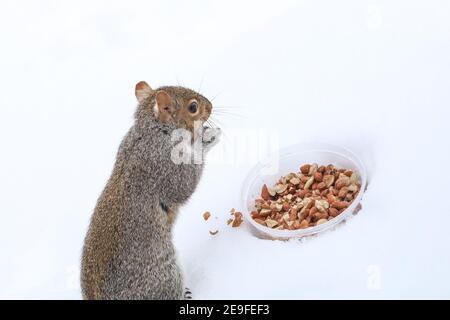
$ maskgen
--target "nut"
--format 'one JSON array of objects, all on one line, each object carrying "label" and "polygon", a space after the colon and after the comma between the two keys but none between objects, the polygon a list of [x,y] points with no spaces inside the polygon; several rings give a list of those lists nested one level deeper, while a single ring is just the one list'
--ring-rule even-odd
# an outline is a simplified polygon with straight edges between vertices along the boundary
[{"label": "nut", "polygon": [[278,222],[274,220],[270,219],[266,219],[265,221],[266,225],[270,228],[272,228],[278,225]]},{"label": "nut", "polygon": [[331,206],[337,209],[344,209],[348,207],[349,205],[350,204],[346,201],[336,201],[332,203]]},{"label": "nut", "polygon": [[310,175],[314,175],[318,169],[318,165],[314,163],[315,164],[313,164],[310,166],[308,174]]},{"label": "nut", "polygon": [[309,226],[309,222],[305,219],[301,221],[299,227],[303,229],[304,228],[310,227]]},{"label": "nut", "polygon": [[323,178],[322,173],[321,173],[317,171],[317,172],[314,173],[314,178],[316,182],[322,182]]},{"label": "nut", "polygon": [[242,213],[238,212],[235,212],[234,215],[234,220],[232,224],[232,227],[237,228],[235,227],[239,227],[242,223],[243,222],[242,217]]},{"label": "nut", "polygon": [[318,183],[316,187],[317,187],[317,189],[322,191],[323,190],[326,188],[326,184],[325,182],[322,182]]},{"label": "nut", "polygon": [[262,216],[256,211],[252,211],[251,213],[251,217],[254,219],[258,218],[262,218]]},{"label": "nut", "polygon": [[334,218],[335,217],[339,215],[339,211],[335,208],[331,207],[329,210],[329,215]]},{"label": "nut", "polygon": [[323,212],[327,212],[325,211],[329,208],[329,204],[327,200],[316,200],[315,203],[315,207],[318,211]]},{"label": "nut", "polygon": [[325,219],[321,219],[319,220],[318,220],[316,224],[317,226],[327,222],[329,220]]},{"label": "nut", "polygon": [[339,175],[338,180],[340,178],[345,179],[349,178],[348,179],[350,178],[344,174],[345,173],[339,172]]},{"label": "nut", "polygon": [[275,207],[276,212],[277,211],[281,211],[283,209],[283,205],[281,204],[276,204]]},{"label": "nut", "polygon": [[278,184],[278,186],[277,184],[275,188],[276,192],[276,193],[280,194],[286,191],[287,187],[287,185],[283,184]]},{"label": "nut", "polygon": [[307,190],[302,190],[298,192],[298,197],[303,198],[305,197],[308,192]]},{"label": "nut", "polygon": [[352,183],[347,189],[348,189],[348,191],[353,193],[357,192],[359,188],[358,187],[357,185]]},{"label": "nut", "polygon": [[292,221],[296,220],[298,213],[297,209],[293,208],[290,211],[289,215],[289,219]]},{"label": "nut", "polygon": [[203,217],[205,221],[209,219],[211,215],[209,211],[206,211],[203,215]]},{"label": "nut", "polygon": [[324,175],[323,177],[323,181],[326,185],[327,189],[328,188],[333,184],[335,179],[334,180],[334,175]]},{"label": "nut", "polygon": [[265,184],[264,184],[261,191],[261,198],[265,200],[269,200],[270,198],[270,196],[267,185]]},{"label": "nut", "polygon": [[341,177],[336,181],[335,186],[336,189],[339,190],[343,187],[346,186],[348,186],[350,182],[350,178],[344,176],[342,177]]},{"label": "nut", "polygon": [[263,216],[268,216],[271,212],[271,210],[269,209],[263,209],[260,211],[260,215]]},{"label": "nut", "polygon": [[317,221],[321,219],[326,219],[328,218],[328,214],[325,212],[318,212],[313,215],[312,216],[314,221]]},{"label": "nut", "polygon": [[300,177],[300,181],[303,183],[305,183],[309,180],[309,176],[305,175],[301,175]]},{"label": "nut", "polygon": [[304,202],[305,202],[305,208],[307,209],[311,209],[315,204],[315,200],[311,198],[306,198]]},{"label": "nut", "polygon": [[290,182],[290,183],[294,185],[298,185],[300,183],[300,179],[296,177],[294,177],[288,181]]},{"label": "nut", "polygon": [[310,165],[308,164],[306,164],[300,167],[300,169],[301,173],[306,174],[308,174],[310,169]]},{"label": "nut", "polygon": [[273,197],[277,195],[275,194],[277,194],[275,189],[273,188],[268,188],[269,194]]},{"label": "nut", "polygon": [[354,184],[358,184],[359,180],[358,181],[358,177],[356,173],[352,173],[352,175],[350,177],[350,183]]},{"label": "nut", "polygon": [[306,183],[305,182],[304,190],[308,190],[310,188],[314,181],[314,177],[310,177]]},{"label": "nut", "polygon": [[257,223],[262,225],[265,226],[266,225],[263,219],[254,219],[256,223],[257,221]]},{"label": "nut", "polygon": [[341,188],[338,193],[338,197],[343,198],[347,195],[348,191],[348,188],[344,186],[344,187]]}]

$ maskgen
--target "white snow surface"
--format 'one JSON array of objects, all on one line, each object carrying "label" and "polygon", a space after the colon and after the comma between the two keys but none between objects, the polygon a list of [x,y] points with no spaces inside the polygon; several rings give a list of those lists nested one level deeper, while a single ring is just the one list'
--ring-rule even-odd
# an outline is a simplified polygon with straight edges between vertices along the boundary
[{"label": "white snow surface", "polygon": [[[256,239],[245,226],[235,230],[226,225],[231,207],[241,209],[240,190],[247,173],[254,163],[208,163],[198,189],[182,210],[173,236],[188,284],[197,299],[265,299],[354,298],[359,299],[450,298],[450,211],[449,207],[450,155],[450,3],[446,1],[374,1],[189,1],[42,1],[2,1],[0,8],[0,200],[0,298],[51,299],[81,299],[78,277],[82,244],[95,203],[110,174],[119,143],[131,124],[136,103],[133,86],[142,79],[154,86],[179,83],[198,90],[213,100],[214,105],[235,106],[229,111],[243,116],[218,115],[225,131],[271,129],[278,133],[281,147],[301,142],[331,143],[350,149],[362,159],[368,170],[370,184],[362,203],[363,211],[338,229],[306,241],[281,242]],[[214,217],[205,223],[201,214],[208,209]],[[211,236],[208,230],[219,228],[217,236]]]}]

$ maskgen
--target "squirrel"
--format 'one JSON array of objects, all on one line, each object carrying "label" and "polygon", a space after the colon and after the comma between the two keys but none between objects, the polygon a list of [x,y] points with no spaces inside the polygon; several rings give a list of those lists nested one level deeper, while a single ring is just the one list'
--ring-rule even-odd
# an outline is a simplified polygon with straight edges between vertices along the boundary
[{"label": "squirrel", "polygon": [[[207,98],[192,90],[178,86],[165,86],[154,90],[143,80],[136,85],[135,92],[138,103],[134,123],[122,141],[117,154],[114,169],[106,185],[97,202],[84,243],[81,264],[81,285],[83,299],[180,299],[187,298],[181,270],[176,260],[175,250],[172,240],[172,227],[180,207],[188,200],[195,190],[203,170],[203,163],[177,163],[172,159],[174,144],[172,134],[178,129],[185,130],[194,136],[198,132],[202,133],[200,143],[203,148],[202,157],[217,143],[220,130],[203,125],[212,113],[212,104]],[[196,130],[196,123],[200,123],[200,127]]]}]

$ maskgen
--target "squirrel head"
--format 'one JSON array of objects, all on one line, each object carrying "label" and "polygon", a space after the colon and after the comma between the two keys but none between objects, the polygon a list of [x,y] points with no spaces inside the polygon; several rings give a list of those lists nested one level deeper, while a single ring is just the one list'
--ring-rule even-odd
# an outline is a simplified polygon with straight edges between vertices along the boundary
[{"label": "squirrel head", "polygon": [[210,101],[200,94],[190,89],[179,86],[166,86],[153,90],[144,80],[136,84],[135,90],[135,94],[141,108],[150,113],[160,122],[166,124],[173,124],[177,127],[186,129],[192,132],[194,131],[194,123],[197,121],[205,122],[210,116],[212,109],[212,105]]}]

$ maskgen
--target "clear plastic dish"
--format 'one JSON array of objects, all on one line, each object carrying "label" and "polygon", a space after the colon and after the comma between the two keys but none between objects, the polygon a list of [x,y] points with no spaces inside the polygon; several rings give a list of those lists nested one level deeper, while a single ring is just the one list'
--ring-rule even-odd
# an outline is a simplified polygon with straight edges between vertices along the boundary
[{"label": "clear plastic dish", "polygon": [[[365,168],[361,160],[353,153],[343,148],[331,145],[321,144],[298,144],[280,150],[278,156],[274,155],[271,157],[272,161],[261,162],[252,169],[247,176],[242,189],[242,201],[243,215],[245,220],[256,236],[269,239],[280,239],[299,238],[320,233],[333,228],[337,225],[351,216],[362,199],[367,181],[367,177]],[[260,196],[262,185],[266,184],[270,186],[274,185],[280,177],[291,172],[298,172],[300,166],[307,163],[316,163],[320,165],[325,165],[332,164],[339,167],[353,170],[358,176],[361,183],[361,187],[359,193],[349,207],[338,216],[318,226],[295,230],[279,230],[273,229],[260,225],[252,219],[250,213],[254,208],[254,200]],[[273,164],[278,160],[278,166]]]}]

